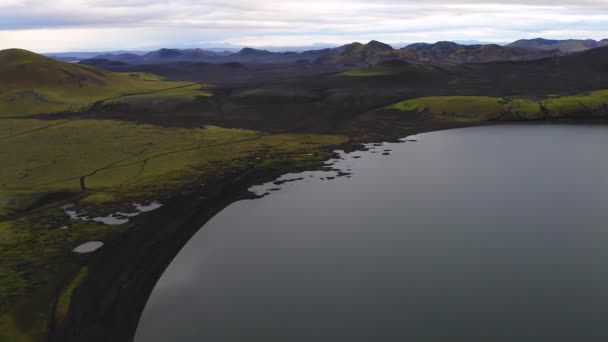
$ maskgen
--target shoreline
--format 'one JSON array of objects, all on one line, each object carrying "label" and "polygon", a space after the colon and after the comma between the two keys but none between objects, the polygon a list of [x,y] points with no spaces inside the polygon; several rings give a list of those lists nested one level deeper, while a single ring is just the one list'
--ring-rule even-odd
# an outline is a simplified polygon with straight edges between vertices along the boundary
[{"label": "shoreline", "polygon": [[86,279],[73,293],[68,316],[60,326],[51,323],[49,341],[131,341],[133,337],[142,311],[152,290],[168,265],[195,233],[209,220],[226,207],[239,200],[252,199],[258,197],[248,191],[251,184],[274,179],[292,169],[283,167],[257,171],[248,170],[222,178],[217,179],[203,190],[173,199],[159,209],[132,221],[137,225],[134,229],[127,231],[91,256],[88,262],[89,273]]}]

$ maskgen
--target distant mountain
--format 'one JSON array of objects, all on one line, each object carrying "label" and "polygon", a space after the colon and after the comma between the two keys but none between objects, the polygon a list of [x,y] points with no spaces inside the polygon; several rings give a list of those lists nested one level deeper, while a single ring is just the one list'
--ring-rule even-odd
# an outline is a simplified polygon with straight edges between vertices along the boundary
[{"label": "distant mountain", "polygon": [[[226,51],[219,52],[200,49],[162,49],[150,52],[142,56],[131,54],[107,54],[95,56],[93,60],[108,60],[121,62],[131,64],[150,64],[182,62],[201,62],[221,64],[235,62],[247,64],[284,63],[291,63],[303,61],[312,62],[334,50],[329,48],[317,50],[313,50],[301,52],[271,52],[267,50],[248,48],[244,48],[234,53]],[[83,64],[88,64],[91,62],[85,60]]]},{"label": "distant mountain", "polygon": [[80,64],[92,66],[102,68],[108,68],[120,66],[125,66],[129,64],[124,62],[119,61],[111,60],[103,58],[91,58],[93,59],[88,59],[82,60],[78,63]]},{"label": "distant mountain", "polygon": [[61,56],[49,55],[45,57],[51,58],[58,61],[67,62],[77,62],[83,59],[79,57],[66,55],[67,56]]},{"label": "distant mountain", "polygon": [[335,52],[319,59],[319,63],[332,64],[374,65],[387,60],[400,60],[408,62],[451,63],[478,63],[502,61],[515,61],[545,58],[560,55],[559,51],[551,50],[530,49],[515,47],[506,47],[494,44],[482,45],[463,45],[448,41],[438,42],[434,44],[422,43],[411,44],[404,48],[397,50],[386,44],[373,41],[366,45],[355,43],[348,45],[341,51]]},{"label": "distant mountain", "polygon": [[374,65],[382,61],[394,59],[410,62],[449,63],[477,63],[507,61],[517,61],[547,58],[608,45],[608,39],[600,41],[588,40],[550,40],[538,38],[530,40],[520,40],[505,46],[496,44],[482,44],[468,45],[447,41],[441,41],[433,44],[425,43],[414,43],[398,50],[387,44],[373,40],[365,44],[357,42],[338,47],[304,51],[274,52],[266,49],[244,48],[236,52],[199,49],[162,49],[141,55],[135,53],[103,54],[95,56],[92,61],[88,60],[82,63],[103,67],[109,63],[105,60],[133,64],[160,64],[180,62],[200,62],[218,64],[234,62],[245,64],[297,63],[312,63],[359,66]]},{"label": "distant mountain", "polygon": [[255,63],[263,63],[270,62],[270,60],[274,61],[284,55],[296,54],[287,52],[283,53],[275,53],[265,50],[249,48],[244,48],[239,51],[226,57],[226,61],[236,62]]},{"label": "distant mountain", "polygon": [[[559,51],[551,50],[528,49],[516,47],[507,47],[494,44],[478,45],[462,45],[451,42],[439,42],[434,44],[417,44],[413,46],[409,46],[401,50],[406,50],[410,49],[416,51],[416,56],[410,59],[420,61],[438,63],[479,63],[503,61],[514,61],[536,59],[551,57],[559,55]],[[402,55],[405,52],[400,50]],[[409,57],[409,52],[406,53]]]},{"label": "distant mountain", "polygon": [[[463,45],[499,45],[503,46],[508,44],[511,42],[500,42],[490,41],[468,40],[453,40],[450,42],[458,43],[456,44]],[[433,45],[433,43],[420,42],[418,43],[406,43],[400,42],[402,43],[391,43],[390,45],[396,48],[401,48],[406,47],[412,45],[420,44],[424,44]]]},{"label": "distant mountain", "polygon": [[231,55],[231,57],[248,57],[255,56],[255,57],[272,55],[272,52],[265,50],[250,48],[244,48],[239,51]]},{"label": "distant mountain", "polygon": [[448,41],[441,41],[433,44],[421,43],[417,43],[406,46],[407,49],[411,49],[415,51],[431,51],[429,50],[438,51],[448,51],[457,49],[462,47],[463,49],[466,45],[463,45]]},{"label": "distant mountain", "polygon": [[316,43],[316,44],[297,46],[293,45],[289,46],[267,45],[261,46],[256,46],[255,49],[259,49],[266,50],[272,52],[302,52],[316,50],[320,50],[339,47],[340,45],[336,44],[322,43]]},{"label": "distant mountain", "polygon": [[83,61],[83,64],[89,64],[93,61],[98,60],[107,60],[131,64],[154,63],[165,63],[187,61],[198,61],[211,62],[232,54],[231,52],[222,51],[222,52],[199,49],[172,49],[164,48],[162,49],[146,53],[142,55],[131,53],[122,53],[116,54],[110,53],[98,55]]},{"label": "distant mountain", "polygon": [[125,51],[119,50],[121,51],[96,52],[66,52],[48,53],[44,53],[41,55],[51,58],[59,60],[67,61],[87,59],[93,58],[100,55],[109,54],[115,55],[124,54],[144,55],[147,52],[141,51]]},{"label": "distant mountain", "polygon": [[503,42],[489,41],[469,40],[455,40],[454,42],[459,44],[462,45],[499,45],[503,46],[509,44],[509,42]]},{"label": "distant mountain", "polygon": [[383,53],[395,51],[393,47],[387,44],[373,40],[368,43],[364,44],[357,42],[346,45],[335,50],[319,58],[316,62],[323,64],[360,64],[369,61],[370,59]]},{"label": "distant mountain", "polygon": [[519,40],[508,45],[512,47],[517,47],[529,49],[554,50],[558,50],[565,53],[570,53],[583,51],[595,48],[597,47],[608,46],[608,39],[606,39],[599,41],[589,39],[585,40],[570,39],[566,40],[552,40],[540,38],[534,39],[525,39]]},{"label": "distant mountain", "polygon": [[156,51],[150,52],[140,57],[142,61],[170,60],[175,61],[194,61],[208,59],[212,59],[228,55],[227,53],[211,51],[200,49],[161,49]]},{"label": "distant mountain", "polygon": [[[487,43],[473,40],[445,41],[434,43],[397,44],[393,46],[376,41],[372,41],[367,44],[355,43],[339,46],[333,46],[329,44],[319,44],[310,46],[290,47],[271,46],[260,48],[244,48],[237,50],[233,47],[215,47],[179,49],[171,49],[165,48],[150,52],[134,51],[90,52],[72,52],[48,53],[43,55],[58,60],[71,62],[87,59],[105,59],[132,64],[145,64],[168,63],[182,61],[217,63],[237,62],[244,63],[290,63],[299,61],[318,62],[326,64],[338,63],[353,64],[366,63],[370,56],[381,52],[396,51],[395,46],[407,48],[416,52],[432,50],[435,56],[427,56],[431,53],[426,52],[414,60],[436,60],[442,58],[436,54],[438,50],[449,55],[453,51],[469,46],[475,47],[471,50],[460,51],[468,56],[463,57],[447,56],[447,60],[479,62],[501,60],[516,60],[542,58],[544,54],[537,50],[550,51],[558,50],[563,53],[570,53],[583,51],[597,47],[608,46],[608,39],[598,41],[590,39],[584,40],[571,39],[567,40],[554,40],[538,38],[519,40],[509,44],[505,43]],[[496,46],[514,48],[530,49],[529,56],[518,50],[506,50],[499,52]],[[495,58],[484,54],[492,50],[500,55]],[[492,48],[485,48],[485,52],[477,51],[483,46],[492,46]],[[410,53],[403,51],[399,54],[405,55]]]},{"label": "distant mountain", "polygon": [[120,54],[105,54],[94,56],[93,58],[89,58],[90,61],[90,59],[111,60],[115,61],[126,62],[124,63],[131,61],[136,60],[142,57],[142,56],[136,54],[128,53],[122,53]]},{"label": "distant mountain", "polygon": [[242,50],[234,54],[225,57],[225,60],[229,62],[252,63],[266,64],[267,63],[291,63],[307,61],[308,62],[314,62],[319,58],[330,53],[335,50],[329,48],[318,50],[312,50],[301,52],[272,52],[267,50],[263,50],[248,48],[243,48]]}]

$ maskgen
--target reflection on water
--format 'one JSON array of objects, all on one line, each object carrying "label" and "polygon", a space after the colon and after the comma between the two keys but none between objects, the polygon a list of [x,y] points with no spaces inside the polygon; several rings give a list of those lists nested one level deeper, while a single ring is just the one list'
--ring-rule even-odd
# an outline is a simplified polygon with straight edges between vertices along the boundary
[{"label": "reflection on water", "polygon": [[215,217],[186,245],[160,279],[144,311],[136,337],[136,342],[187,341],[282,341],[490,341],[608,341],[608,291],[608,155],[608,126],[508,125],[436,132],[410,137],[411,142],[374,146],[372,151],[351,153],[332,163],[337,172],[288,175],[277,183],[252,188],[257,194],[271,193],[261,199],[236,202]]}]

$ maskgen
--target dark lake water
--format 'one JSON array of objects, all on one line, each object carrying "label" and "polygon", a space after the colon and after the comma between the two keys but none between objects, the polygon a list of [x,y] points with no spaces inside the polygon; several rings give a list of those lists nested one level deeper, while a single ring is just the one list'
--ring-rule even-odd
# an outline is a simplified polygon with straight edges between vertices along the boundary
[{"label": "dark lake water", "polygon": [[[277,342],[310,341],[409,341],[414,342],[447,341],[487,342],[498,341],[608,341],[608,126],[562,125],[504,125],[427,133],[416,136],[419,141],[377,146],[373,152],[356,152],[335,163],[336,168],[352,171],[352,177],[323,180],[328,174],[310,173],[290,177],[306,179],[287,183],[263,199],[236,202],[215,217],[184,248],[159,281],[145,309],[137,333],[136,342],[243,341]],[[261,193],[274,185],[254,189]]]}]

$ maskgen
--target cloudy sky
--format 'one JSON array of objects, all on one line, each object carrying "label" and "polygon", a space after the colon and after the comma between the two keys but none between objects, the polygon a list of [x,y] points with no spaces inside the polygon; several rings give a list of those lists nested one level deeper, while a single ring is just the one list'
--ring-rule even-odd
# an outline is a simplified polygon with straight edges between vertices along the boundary
[{"label": "cloudy sky", "polygon": [[476,40],[501,42],[524,38],[608,38],[608,0],[469,0],[459,1],[437,0],[414,1],[386,0],[275,0],[86,0],[0,0],[0,49],[18,47],[40,52],[75,51],[97,51],[121,49],[152,49],[162,47],[191,47],[217,45],[280,46],[326,43],[340,44],[356,41],[380,40],[389,43],[448,40]]}]

